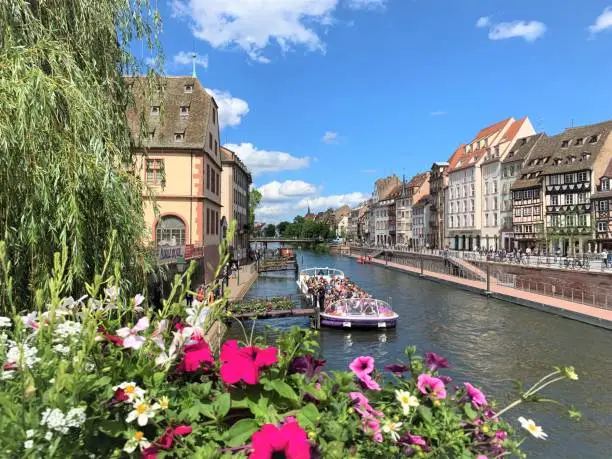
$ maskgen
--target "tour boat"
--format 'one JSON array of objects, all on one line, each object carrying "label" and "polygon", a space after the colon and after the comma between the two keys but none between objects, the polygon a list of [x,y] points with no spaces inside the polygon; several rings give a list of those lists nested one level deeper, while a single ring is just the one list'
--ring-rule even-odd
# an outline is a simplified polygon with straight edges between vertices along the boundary
[{"label": "tour boat", "polygon": [[302,270],[297,281],[298,286],[302,294],[308,295],[308,280],[315,276],[317,278],[322,277],[325,281],[330,282],[333,278],[337,278],[344,279],[345,277],[343,271],[336,269],[327,267],[323,268],[316,267]]}]

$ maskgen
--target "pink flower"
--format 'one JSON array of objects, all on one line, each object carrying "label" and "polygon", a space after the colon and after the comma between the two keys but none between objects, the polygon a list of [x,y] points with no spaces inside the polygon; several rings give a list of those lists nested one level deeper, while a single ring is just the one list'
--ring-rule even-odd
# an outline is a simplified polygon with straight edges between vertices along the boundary
[{"label": "pink flower", "polygon": [[383,440],[380,423],[376,418],[370,417],[368,418],[364,418],[362,427],[364,432],[367,434],[371,434],[375,442],[381,443]]},{"label": "pink flower", "polygon": [[405,433],[398,441],[398,443],[405,444],[413,445],[417,445],[423,447],[427,445],[426,441],[420,436],[416,435],[413,435],[409,433]]},{"label": "pink flower", "polygon": [[138,335],[139,332],[146,330],[149,326],[149,319],[145,316],[138,320],[136,324],[133,328],[125,327],[118,329],[116,332],[119,337],[123,338],[123,347],[128,348],[139,349],[147,340],[143,337]]},{"label": "pink flower", "polygon": [[425,360],[427,365],[431,371],[435,371],[442,368],[448,368],[449,366],[447,359],[444,358],[433,352],[426,352],[425,355]]},{"label": "pink flower", "polygon": [[151,340],[161,348],[159,349],[165,350],[165,346],[163,334],[165,333],[168,328],[168,319],[162,319],[159,323],[157,328],[153,332],[151,335]]},{"label": "pink flower", "polygon": [[442,380],[438,378],[431,376],[427,374],[421,374],[417,380],[417,386],[420,392],[426,395],[429,394],[438,399],[442,399],[446,398],[446,389],[444,384]]},{"label": "pink flower", "polygon": [[[102,325],[98,328],[98,332],[102,333],[103,336],[109,341],[118,346],[123,346],[123,342],[124,342],[123,338],[114,335],[110,335],[105,329]],[[95,340],[102,340],[101,336],[100,338]]]},{"label": "pink flower", "polygon": [[359,379],[363,380],[363,378],[372,373],[374,369],[374,359],[369,356],[361,356],[354,359],[349,365],[349,367],[355,374]]},{"label": "pink flower", "polygon": [[365,417],[372,415],[380,417],[383,417],[383,413],[374,409],[369,403],[369,401],[365,395],[359,392],[351,392],[348,394],[352,401],[356,402],[356,409],[359,414]]},{"label": "pink flower", "polygon": [[508,437],[508,435],[506,431],[500,430],[498,431],[496,431],[495,436],[496,439],[502,441],[507,439]]},{"label": "pink flower", "polygon": [[472,404],[477,408],[487,404],[487,402],[483,392],[477,389],[470,384],[471,383],[464,383],[466,388],[467,394],[471,400]]},{"label": "pink flower", "polygon": [[264,349],[254,346],[239,348],[238,344],[236,340],[231,340],[224,343],[221,350],[220,357],[222,361],[220,372],[222,380],[227,384],[235,384],[241,380],[248,384],[257,384],[261,369],[272,365],[277,362],[277,350],[274,346]]},{"label": "pink flower", "polygon": [[214,361],[211,350],[206,341],[202,339],[193,344],[187,345],[184,348],[184,352],[183,359],[177,367],[177,371],[182,372],[195,372],[201,367],[202,363],[213,365]]},{"label": "pink flower", "polygon": [[181,425],[176,427],[167,427],[162,435],[155,443],[158,446],[163,449],[169,449],[172,447],[175,436],[184,436],[188,435],[192,433],[192,427],[185,425]]},{"label": "pink flower", "polygon": [[477,456],[476,459],[488,459],[488,457],[484,455],[481,454]]},{"label": "pink flower", "polygon": [[366,388],[371,389],[369,390],[379,391],[381,390],[381,386],[372,378],[368,375],[365,375],[364,377],[360,379],[360,380]]},{"label": "pink flower", "polygon": [[248,459],[271,459],[274,457],[284,457],[288,459],[310,459],[310,445],[305,431],[301,428],[297,422],[290,422],[279,428],[272,424],[266,424],[257,432],[252,435],[252,451]]}]

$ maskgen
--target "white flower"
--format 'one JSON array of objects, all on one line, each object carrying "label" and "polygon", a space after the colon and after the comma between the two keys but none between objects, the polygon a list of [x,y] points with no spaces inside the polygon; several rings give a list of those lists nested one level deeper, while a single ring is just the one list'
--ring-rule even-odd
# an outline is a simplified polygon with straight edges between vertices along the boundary
[{"label": "white flower", "polygon": [[382,427],[383,432],[390,434],[390,435],[393,440],[394,441],[398,441],[400,437],[397,431],[401,428],[402,424],[401,422],[395,422],[388,420],[390,421],[385,422]]},{"label": "white flower", "polygon": [[32,440],[28,440],[24,442],[24,448],[27,449],[31,449],[33,446],[33,442]]},{"label": "white flower", "polygon": [[137,294],[134,298],[134,309],[138,312],[140,312],[144,310],[140,305],[142,304],[145,299],[145,297],[141,294]]},{"label": "white flower", "polygon": [[27,328],[31,328],[35,330],[35,331],[39,329],[40,325],[37,321],[38,317],[38,313],[36,311],[32,311],[34,312],[31,312],[25,316],[21,316],[21,318],[24,324]]},{"label": "white flower", "polygon": [[51,431],[47,431],[44,438],[46,439],[44,440],[50,441],[51,441],[51,440],[53,436],[52,432]]},{"label": "white flower", "polygon": [[162,351],[155,360],[156,366],[163,366],[169,363],[173,362],[178,354],[177,348],[181,346],[184,340],[181,334],[175,332],[173,340],[170,345],[167,353],[162,346]]},{"label": "white flower", "polygon": [[419,407],[419,401],[417,397],[410,394],[410,392],[402,390],[395,390],[396,398],[400,403],[403,410],[403,414],[407,416],[409,413],[411,407]]},{"label": "white flower", "polygon": [[70,353],[70,347],[63,344],[57,344],[53,346],[53,350],[58,353],[64,355],[66,355]]},{"label": "white flower", "polygon": [[60,308],[67,309],[72,309],[79,304],[88,297],[88,295],[84,295],[75,301],[72,297],[68,297],[63,299],[60,305]]},{"label": "white flower", "polygon": [[145,337],[139,336],[138,333],[145,330],[149,327],[149,319],[145,316],[138,320],[138,321],[133,328],[125,327],[121,328],[116,331],[117,336],[124,338],[123,345],[124,348],[130,348],[139,349],[146,341]]},{"label": "white flower", "polygon": [[209,307],[190,307],[186,309],[187,317],[185,322],[195,328],[199,329],[204,325],[206,318],[210,311]]},{"label": "white flower", "polygon": [[41,360],[37,355],[37,350],[36,348],[25,343],[20,346],[13,342],[11,342],[9,349],[7,353],[7,363],[12,363],[17,364],[20,368],[24,365],[31,368]]},{"label": "white flower", "polygon": [[119,288],[117,287],[111,286],[113,287],[106,288],[105,287],[104,292],[107,298],[111,301],[115,301],[119,293]]},{"label": "white flower", "polygon": [[69,428],[66,424],[66,419],[62,411],[56,408],[52,409],[47,408],[42,415],[41,422],[41,426],[46,425],[50,430],[54,430],[59,432],[63,434],[67,434],[69,432]]},{"label": "white flower", "polygon": [[574,380],[578,380],[578,376],[573,366],[568,366],[570,367],[565,367],[563,370],[564,375],[569,379]]},{"label": "white flower", "polygon": [[134,409],[130,412],[126,418],[126,422],[132,422],[135,420],[137,420],[138,425],[143,426],[147,425],[149,418],[155,417],[156,411],[161,407],[156,403],[152,405],[143,400],[136,400],[134,404]]},{"label": "white flower", "polygon": [[541,426],[536,425],[532,419],[526,419],[522,416],[517,419],[521,424],[522,427],[535,437],[541,439],[546,439],[548,435],[543,431]]},{"label": "white flower", "polygon": [[153,332],[151,335],[151,340],[161,348],[159,349],[165,350],[165,344],[163,335],[166,331],[168,326],[168,319],[162,319],[158,324],[157,328]]},{"label": "white flower", "polygon": [[86,409],[85,407],[77,407],[69,410],[65,417],[65,422],[68,427],[72,427],[77,428],[81,426],[85,422],[87,418],[85,413]]},{"label": "white flower", "polygon": [[121,388],[128,399],[128,402],[132,402],[136,399],[142,399],[146,391],[140,388],[133,382],[124,382],[115,387],[114,385],[113,390],[116,391]]},{"label": "white flower", "polygon": [[8,317],[0,316],[0,328],[7,328],[11,326],[11,321]]},{"label": "white flower", "polygon": [[35,430],[31,429],[28,429],[26,432],[26,438],[30,439],[31,438],[35,435]]},{"label": "white flower", "polygon": [[144,436],[143,432],[138,431],[125,443],[123,450],[128,453],[131,453],[135,451],[138,446],[142,450],[149,447],[150,443]]},{"label": "white flower", "polygon": [[66,340],[66,339],[78,336],[81,332],[82,327],[81,323],[73,321],[67,320],[56,326],[54,333],[55,333],[55,337],[61,340]]},{"label": "white flower", "polygon": [[0,376],[0,379],[3,380],[9,380],[13,378],[15,372],[13,371],[3,371]]}]

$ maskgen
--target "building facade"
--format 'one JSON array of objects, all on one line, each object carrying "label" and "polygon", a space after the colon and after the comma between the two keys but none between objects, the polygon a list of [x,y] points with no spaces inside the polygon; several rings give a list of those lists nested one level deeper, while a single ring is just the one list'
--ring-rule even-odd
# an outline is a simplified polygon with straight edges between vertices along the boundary
[{"label": "building facade", "polygon": [[400,187],[400,181],[397,176],[393,175],[385,178],[379,179],[375,182],[375,186],[371,204],[369,208],[370,210],[370,242],[377,245],[386,245],[390,243],[389,224],[389,197]]},{"label": "building facade", "polygon": [[444,248],[445,240],[444,242],[445,227],[444,223],[445,207],[445,195],[448,184],[448,174],[449,162],[434,162],[431,168],[429,179],[429,192],[431,199],[431,204],[429,210],[429,230],[428,243],[431,248],[440,249]]},{"label": "building facade", "polygon": [[426,195],[413,205],[413,210],[412,215],[413,225],[412,223],[414,244],[413,248],[417,250],[421,250],[426,248],[430,248],[429,243],[429,234],[430,230],[429,223],[430,216],[429,215],[429,211],[431,204],[431,199],[430,195]]},{"label": "building facade", "polygon": [[[218,107],[213,97],[208,94],[195,77],[162,77],[163,90],[149,95],[145,89],[148,85],[145,77],[126,79],[133,93],[137,110],[128,110],[127,116],[134,144],[135,170],[140,175],[150,191],[144,194],[145,206],[144,210],[145,220],[151,231],[151,239],[157,247],[174,247],[187,257],[194,253],[201,253],[207,266],[204,279],[197,280],[206,283],[212,281],[213,270],[219,262],[218,250],[221,234],[220,226],[221,212],[221,161],[219,147]],[[144,121],[140,118],[139,113],[145,113]]]},{"label": "building facade", "polygon": [[609,159],[608,165],[602,176],[600,176],[596,184],[596,191],[592,195],[592,205],[595,223],[595,243],[597,252],[605,251],[612,252],[612,158]]},{"label": "building facade", "polygon": [[396,205],[395,210],[397,222],[397,244],[407,248],[415,248],[415,239],[412,226],[413,224],[413,205],[429,192],[430,187],[429,182],[429,172],[424,172],[413,176],[406,184],[405,180],[400,187],[396,200]]},{"label": "building facade", "polygon": [[546,227],[549,250],[571,256],[594,251],[594,216],[590,194],[596,190],[597,180],[603,176],[612,154],[612,121],[568,129],[551,139],[543,172],[544,180],[544,197],[546,212]]},{"label": "building facade", "polygon": [[249,243],[249,234],[250,228],[248,227],[249,209],[249,190],[252,183],[252,177],[248,169],[236,154],[236,153],[224,147],[220,147],[221,154],[222,170],[221,200],[222,204],[222,220],[221,225],[223,229],[222,236],[224,237],[228,225],[232,220],[236,220],[236,231],[232,245],[234,259],[242,261],[246,261],[248,253]]}]

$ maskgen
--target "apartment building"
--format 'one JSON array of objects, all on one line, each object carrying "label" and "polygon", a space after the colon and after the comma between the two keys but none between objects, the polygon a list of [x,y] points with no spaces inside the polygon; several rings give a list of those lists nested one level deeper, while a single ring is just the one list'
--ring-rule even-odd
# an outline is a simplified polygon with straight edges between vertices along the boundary
[{"label": "apartment building", "polygon": [[429,192],[430,187],[429,182],[429,172],[424,172],[413,176],[407,183],[405,179],[399,188],[395,204],[397,235],[397,244],[410,248],[415,247],[415,239],[413,233],[413,205]]},{"label": "apartment building", "polygon": [[379,179],[375,182],[375,187],[370,208],[370,223],[371,229],[370,238],[370,242],[379,245],[385,245],[390,243],[389,222],[389,214],[390,196],[400,187],[400,181],[397,176],[393,175],[385,178]]},{"label": "apartment building", "polygon": [[502,247],[500,210],[501,194],[500,179],[501,162],[514,143],[516,139],[534,133],[531,124],[526,117],[518,121],[513,118],[508,118],[482,129],[459,153],[451,157],[448,175],[448,191],[446,195],[447,225],[446,241],[449,247],[458,250],[475,250],[479,248],[495,249]]},{"label": "apartment building", "polygon": [[546,222],[549,251],[559,251],[564,255],[575,255],[595,250],[593,225],[594,221],[592,210],[591,193],[597,190],[597,179],[604,176],[612,154],[612,120],[592,125],[565,129],[564,132],[551,138],[546,156],[545,166],[542,174],[544,178],[544,197],[546,209]]},{"label": "apartment building", "polygon": [[246,260],[249,246],[249,190],[252,183],[252,176],[248,169],[236,154],[236,153],[224,147],[220,147],[222,168],[222,183],[221,187],[222,217],[221,223],[222,231],[222,237],[225,237],[225,233],[229,224],[232,220],[236,220],[236,232],[232,246],[234,259],[242,261]]},{"label": "apartment building", "polygon": [[[218,107],[213,97],[208,94],[196,78],[190,76],[162,77],[160,90],[150,95],[147,90],[148,82],[146,77],[126,78],[133,93],[136,109],[127,110],[127,117],[135,147],[135,169],[150,190],[143,195],[145,202],[144,215],[151,232],[151,239],[157,247],[173,247],[172,252],[188,256],[198,253],[204,257],[206,266],[205,278],[197,281],[210,282],[214,272],[208,267],[216,267],[219,259],[218,250],[221,234],[220,226],[221,202],[221,161],[219,147]],[[138,113],[146,113],[143,120]]]},{"label": "apartment building", "polygon": [[607,166],[603,174],[599,178],[596,183],[596,190],[591,197],[595,221],[595,241],[596,245],[595,249],[599,252],[605,250],[609,252],[612,251],[612,158],[610,158]]},{"label": "apartment building", "polygon": [[417,250],[421,250],[430,247],[429,242],[429,234],[430,230],[429,223],[429,210],[432,203],[431,196],[429,195],[425,195],[416,202],[413,206],[412,218],[413,222],[412,226],[414,243],[413,247]]}]

